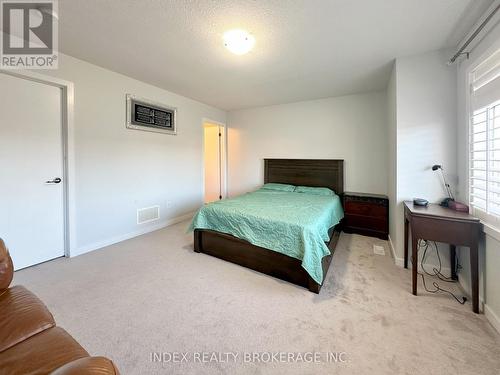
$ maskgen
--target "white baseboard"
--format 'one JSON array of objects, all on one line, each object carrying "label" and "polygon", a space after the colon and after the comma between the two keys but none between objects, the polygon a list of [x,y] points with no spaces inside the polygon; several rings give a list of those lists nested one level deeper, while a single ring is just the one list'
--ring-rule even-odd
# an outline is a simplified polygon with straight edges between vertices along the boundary
[{"label": "white baseboard", "polygon": [[[430,263],[425,263],[424,267],[428,272],[432,272],[433,268],[439,268],[439,265]],[[404,267],[404,258],[394,257],[394,263],[399,267]],[[445,275],[450,275],[451,273],[451,268],[446,266],[441,265],[441,272]],[[420,261],[418,264],[418,270],[419,272],[423,272]],[[408,261],[408,266],[410,270],[412,264],[411,261],[411,257]]]},{"label": "white baseboard", "polygon": [[[397,265],[399,267],[403,268],[404,266],[404,259],[402,258],[395,257],[394,260],[395,265]],[[411,261],[408,263],[411,264]]]},{"label": "white baseboard", "polygon": [[[480,296],[479,301],[479,309],[484,312],[484,313],[487,318],[496,329],[500,332],[500,321],[497,315],[484,303],[484,299]],[[470,286],[467,278],[461,277],[458,273],[459,280],[459,284],[462,290],[469,300],[471,299],[470,294]],[[404,267],[404,258],[396,257],[393,244],[389,236],[389,243],[394,260],[395,265],[400,267]],[[451,268],[449,267],[442,266],[441,270],[443,274],[447,275],[451,275]],[[434,267],[438,269],[438,265],[427,263],[425,265],[426,270],[430,272]],[[418,271],[422,273],[423,272],[420,262],[418,265]],[[408,262],[408,266],[411,270],[411,256]]]},{"label": "white baseboard", "polygon": [[[480,296],[479,303],[479,308],[483,311],[486,318],[495,329],[500,333],[500,318],[488,305],[484,303],[484,301]],[[389,235],[388,239],[391,252],[395,264],[400,267],[404,267],[404,259],[396,256],[395,252],[394,245],[390,236]],[[470,286],[467,278],[462,277],[461,278],[459,274],[459,282],[460,286],[469,299],[470,297]],[[451,272],[449,267],[444,267],[441,269],[447,273]],[[422,271],[421,268],[419,263],[419,271]],[[411,258],[409,262],[411,265]],[[428,265],[431,267],[432,270],[432,265]]]},{"label": "white baseboard", "polygon": [[463,277],[463,274],[459,273],[458,275],[458,279],[460,286],[464,292],[467,296],[469,298],[471,294],[471,289],[469,281],[467,277]]},{"label": "white baseboard", "polygon": [[388,235],[389,249],[390,247],[392,257],[394,261],[395,265],[399,266],[400,267],[404,267],[404,259],[396,256],[396,253],[394,244],[390,235]]},{"label": "white baseboard", "polygon": [[[463,277],[461,273],[458,273],[458,281],[460,286],[462,290],[469,300],[472,300],[471,293],[471,287],[469,281],[469,277]],[[479,311],[485,313],[486,315],[486,303],[485,305],[484,300],[480,289],[479,298]],[[494,325],[493,322],[492,325]]]},{"label": "white baseboard", "polygon": [[500,319],[498,315],[486,304],[484,304],[484,312],[485,316],[487,319],[496,330],[500,333]]},{"label": "white baseboard", "polygon": [[108,246],[148,233],[170,226],[189,219],[193,217],[195,213],[191,212],[184,215],[173,218],[138,230],[104,240],[80,247],[70,252],[70,257],[74,257]]},{"label": "white baseboard", "polygon": [[[404,258],[398,257],[397,258],[394,246],[394,245],[390,236],[388,236],[389,245],[394,263],[399,267],[404,267]],[[430,263],[425,263],[425,267],[429,272],[434,268],[439,268],[438,265]],[[441,270],[445,275],[447,275],[451,274],[451,268],[446,266],[442,265]],[[418,268],[419,272],[424,272],[419,261]],[[408,267],[411,267],[411,256],[408,261]]]},{"label": "white baseboard", "polygon": [[[434,268],[439,269],[439,265],[429,263],[425,263],[424,266],[427,271],[427,272],[432,273]],[[442,266],[441,269],[441,273],[446,276],[452,275],[451,274],[451,269],[450,267]],[[421,266],[421,264],[419,261],[418,266],[418,272],[423,273],[424,271]],[[401,267],[405,266],[404,265],[404,259],[400,258],[398,258],[397,263],[401,262]],[[411,269],[411,259],[409,259],[408,264],[409,269]]]},{"label": "white baseboard", "polygon": [[393,259],[394,259],[394,263],[396,263],[396,250],[394,250],[394,244],[392,242],[391,234],[386,237],[389,239],[389,249],[391,249],[392,260]]}]

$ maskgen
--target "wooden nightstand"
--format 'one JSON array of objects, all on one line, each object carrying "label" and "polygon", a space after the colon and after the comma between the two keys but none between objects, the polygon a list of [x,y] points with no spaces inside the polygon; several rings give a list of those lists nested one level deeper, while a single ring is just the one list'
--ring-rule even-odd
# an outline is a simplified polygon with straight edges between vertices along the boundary
[{"label": "wooden nightstand", "polygon": [[379,238],[387,240],[389,228],[389,201],[387,196],[383,195],[348,192],[345,192],[343,196],[343,204],[345,216],[343,230],[347,233],[355,233]]}]

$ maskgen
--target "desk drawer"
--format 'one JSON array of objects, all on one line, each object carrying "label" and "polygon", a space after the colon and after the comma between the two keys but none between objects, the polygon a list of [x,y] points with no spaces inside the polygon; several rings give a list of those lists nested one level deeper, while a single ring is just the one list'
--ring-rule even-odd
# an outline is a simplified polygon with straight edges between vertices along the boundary
[{"label": "desk drawer", "polygon": [[411,219],[411,227],[412,235],[418,239],[422,239],[439,242],[448,243],[459,246],[470,246],[470,242],[475,242],[471,238],[477,238],[480,228],[480,224],[479,223],[463,222],[451,220],[446,220],[441,218],[423,217],[413,216]]}]

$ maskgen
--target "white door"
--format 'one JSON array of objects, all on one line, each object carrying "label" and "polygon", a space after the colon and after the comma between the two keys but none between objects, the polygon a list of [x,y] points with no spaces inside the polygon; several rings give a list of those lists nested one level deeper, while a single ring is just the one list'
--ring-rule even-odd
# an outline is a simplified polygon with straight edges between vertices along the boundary
[{"label": "white door", "polygon": [[64,256],[64,223],[63,182],[58,179],[63,179],[62,136],[62,93],[60,88],[0,73],[0,237],[3,238],[11,253],[15,269],[19,269],[59,257]]}]

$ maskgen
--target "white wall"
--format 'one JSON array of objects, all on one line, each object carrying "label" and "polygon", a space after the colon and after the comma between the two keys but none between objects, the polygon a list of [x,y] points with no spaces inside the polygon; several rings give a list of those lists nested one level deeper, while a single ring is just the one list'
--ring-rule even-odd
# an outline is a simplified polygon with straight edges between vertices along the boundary
[{"label": "white wall", "polygon": [[[74,137],[76,161],[76,247],[72,254],[84,252],[150,229],[197,209],[203,203],[202,141],[203,137],[202,118],[206,117],[224,123],[226,112],[65,55],[60,55],[59,69],[42,73],[74,82],[75,87],[75,132]],[[177,107],[178,136],[125,129],[125,96],[128,93]],[[161,219],[159,223],[136,225],[136,209],[160,204],[161,210]]]},{"label": "white wall", "polygon": [[396,81],[397,77],[396,66],[394,62],[387,90],[387,115],[388,137],[388,186],[389,208],[389,238],[393,245],[398,242],[398,220],[399,222],[397,199],[397,88]]},{"label": "white wall", "polygon": [[386,91],[363,94],[255,108],[229,112],[228,117],[228,161],[229,165],[228,188],[231,196],[255,189],[263,183],[263,158],[337,158],[345,160],[345,190],[387,194],[387,138],[386,115]]},{"label": "white wall", "polygon": [[[396,188],[397,202],[396,212],[392,211],[396,234],[392,239],[397,263],[401,265],[403,258],[403,201],[419,197],[427,199],[431,202],[437,203],[445,197],[446,193],[440,174],[431,170],[433,164],[443,164],[452,185],[456,182],[456,79],[454,68],[446,65],[452,51],[442,50],[419,55],[396,59],[396,104],[397,122],[396,131],[397,147],[396,164],[397,184]],[[449,270],[448,251],[444,251],[442,256],[444,266]],[[435,264],[435,260],[430,258],[428,263]]]},{"label": "white wall", "polygon": [[[461,59],[458,65],[457,79],[458,85],[458,116],[457,120],[458,142],[457,152],[459,184],[458,197],[463,202],[469,202],[468,191],[468,107],[466,94],[468,89],[467,85],[468,75],[472,68],[484,57],[500,47],[500,22],[488,34],[471,52],[469,59]],[[489,320],[500,332],[500,272],[500,232],[500,228],[486,228],[486,234],[481,244],[479,254],[480,276],[480,298],[485,302],[484,311]],[[466,291],[470,294],[470,277],[469,254],[468,249],[461,249],[460,254],[461,263],[463,268],[459,274],[459,280]]]}]

